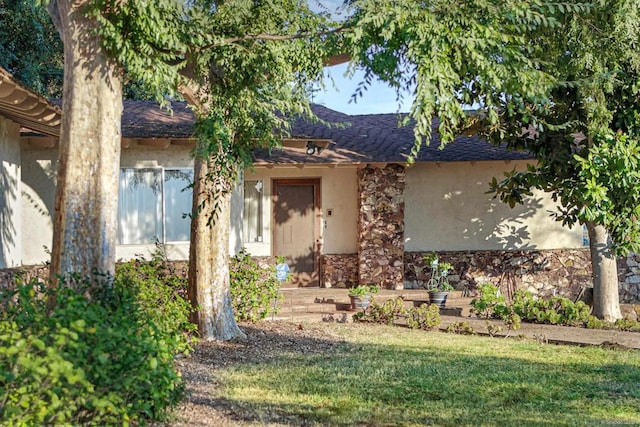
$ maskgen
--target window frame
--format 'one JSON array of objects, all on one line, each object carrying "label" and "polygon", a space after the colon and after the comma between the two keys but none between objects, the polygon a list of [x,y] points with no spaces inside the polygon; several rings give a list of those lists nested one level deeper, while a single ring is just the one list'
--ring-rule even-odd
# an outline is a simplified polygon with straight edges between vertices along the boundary
[{"label": "window frame", "polygon": [[[243,205],[242,232],[242,244],[249,244],[262,243],[265,241],[264,224],[264,210],[265,202],[264,204],[265,192],[265,179],[257,179],[245,180],[243,179],[242,193]],[[251,187],[255,188],[259,183],[261,183],[261,190],[255,190],[258,195],[257,202],[257,216],[256,214],[257,221],[256,230],[257,232],[254,240],[248,240],[249,234],[245,228],[245,224],[248,224],[248,218],[246,214],[246,209],[247,199],[246,188]]]},{"label": "window frame", "polygon": [[[166,200],[165,171],[189,171],[193,180],[194,174],[194,166],[147,166],[125,167],[119,167],[119,177],[123,171],[130,170],[147,170],[158,171],[161,186],[160,193],[160,226],[162,230],[161,236],[156,236],[156,238],[161,237],[160,244],[182,244],[190,242],[190,233],[186,240],[177,240],[167,241],[167,234]],[[151,245],[156,243],[154,242],[122,243],[118,240],[117,245],[122,246],[132,246]],[[117,236],[121,236],[120,229],[120,217],[118,213]],[[120,204],[121,195],[120,178],[119,178],[118,191],[118,198]],[[191,212],[192,206],[190,202],[188,211]],[[192,180],[189,185],[193,184]]]}]

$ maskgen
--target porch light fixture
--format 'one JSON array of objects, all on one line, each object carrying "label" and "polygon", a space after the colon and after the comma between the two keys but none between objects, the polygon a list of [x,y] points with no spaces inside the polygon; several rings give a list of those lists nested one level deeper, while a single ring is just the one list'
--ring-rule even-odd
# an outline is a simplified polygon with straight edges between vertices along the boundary
[{"label": "porch light fixture", "polygon": [[320,154],[322,150],[322,148],[311,141],[307,141],[306,148],[306,154],[309,155]]}]

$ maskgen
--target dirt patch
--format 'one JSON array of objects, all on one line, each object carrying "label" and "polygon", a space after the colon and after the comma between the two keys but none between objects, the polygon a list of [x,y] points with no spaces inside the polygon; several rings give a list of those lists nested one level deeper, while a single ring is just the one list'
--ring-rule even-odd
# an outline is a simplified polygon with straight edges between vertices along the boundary
[{"label": "dirt patch", "polygon": [[278,419],[277,414],[270,420],[261,420],[247,419],[248,415],[236,404],[214,397],[219,386],[215,373],[216,369],[240,363],[251,363],[260,364],[285,354],[326,354],[334,351],[345,342],[321,325],[278,322],[264,322],[254,325],[241,325],[248,338],[246,342],[206,342],[199,344],[195,352],[187,358],[178,359],[177,365],[187,385],[186,398],[178,408],[175,416],[177,421],[165,425],[176,426],[267,426],[292,425],[287,420],[273,421]]}]

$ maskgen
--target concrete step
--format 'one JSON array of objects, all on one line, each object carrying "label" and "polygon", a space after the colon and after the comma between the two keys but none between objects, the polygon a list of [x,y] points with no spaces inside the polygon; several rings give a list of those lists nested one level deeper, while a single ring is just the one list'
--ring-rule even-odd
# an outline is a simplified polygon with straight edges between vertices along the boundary
[{"label": "concrete step", "polygon": [[[348,289],[341,289],[333,288],[329,289],[319,288],[295,288],[293,289],[281,289],[279,292],[286,304],[295,305],[313,303],[336,303],[349,302]],[[424,290],[382,290],[378,293],[372,296],[378,301],[385,301],[392,298],[400,297],[406,300],[428,300],[428,292]],[[458,299],[463,297],[461,291],[454,291],[449,293],[448,300]]]},{"label": "concrete step", "polygon": [[[350,321],[352,315],[357,311],[350,310],[350,301],[347,289],[299,288],[285,289],[280,291],[282,298],[277,302],[278,314],[272,317],[276,319],[298,321],[306,320],[345,321]],[[374,296],[375,302],[382,303],[393,298],[399,297],[403,299],[406,309],[424,303],[429,303],[428,293],[424,290],[383,290]],[[441,314],[452,316],[469,316],[471,298],[462,296],[462,292],[455,291],[450,293],[447,299],[447,307],[441,310]]]},{"label": "concrete step", "polygon": [[[298,302],[278,301],[277,306],[281,312],[315,312],[340,311],[346,311],[350,309],[350,302],[347,298],[340,300],[335,300],[315,302]],[[470,307],[471,298],[448,298],[445,306],[454,307]],[[428,298],[426,299],[405,299],[404,302],[405,307],[409,308],[414,306],[418,306],[424,303],[430,304]],[[380,299],[376,298],[375,302],[382,304],[389,299]]]}]

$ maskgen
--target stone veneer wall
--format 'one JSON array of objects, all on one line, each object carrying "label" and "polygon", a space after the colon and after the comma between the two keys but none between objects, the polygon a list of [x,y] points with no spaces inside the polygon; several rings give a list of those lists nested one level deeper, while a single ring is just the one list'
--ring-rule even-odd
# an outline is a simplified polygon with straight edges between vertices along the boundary
[{"label": "stone veneer wall", "polygon": [[[438,252],[439,259],[443,262],[449,262],[455,267],[449,277],[450,283],[460,290],[468,289],[473,293],[478,284],[490,282],[505,289],[509,286],[529,291],[536,295],[547,297],[555,294],[574,299],[585,289],[592,286],[590,256],[588,248],[573,250],[482,251],[470,252]],[[618,259],[621,303],[640,303],[640,254]],[[418,288],[430,278],[430,271],[421,258],[429,253],[405,253],[406,288]]]},{"label": "stone veneer wall", "polygon": [[348,288],[358,285],[358,254],[328,254],[326,255],[321,255],[320,266],[320,287],[329,288],[333,287],[342,288]]},{"label": "stone veneer wall", "polygon": [[25,283],[31,281],[34,277],[44,281],[49,275],[49,265],[40,264],[38,265],[26,266],[4,269],[0,269],[0,289],[14,287],[16,277],[20,276],[22,281]]},{"label": "stone veneer wall", "polygon": [[[518,289],[528,290],[537,295],[548,296],[555,293],[574,299],[584,286],[591,287],[591,270],[589,252],[585,250],[577,250],[444,252],[438,253],[440,260],[454,264],[454,271],[449,278],[456,288],[462,290],[466,288],[473,291],[478,284],[488,282],[505,286],[511,278]],[[348,287],[358,284],[358,254],[339,254],[337,255],[321,255],[321,286],[330,287]],[[640,254],[635,254],[618,260],[621,303],[640,304]],[[421,258],[428,253],[405,253],[405,287],[410,288],[417,287],[428,280],[430,271]],[[24,282],[36,277],[43,279],[48,277],[48,266],[43,264],[0,270],[0,289],[13,285],[16,275],[20,273]],[[186,277],[188,273],[188,263],[184,261],[171,262],[175,273]],[[271,265],[275,262],[275,257],[254,257],[260,266]]]},{"label": "stone veneer wall", "polygon": [[626,257],[618,259],[618,275],[620,286],[620,302],[625,303],[640,303],[640,254],[631,254]]},{"label": "stone veneer wall", "polygon": [[358,170],[358,190],[359,194],[358,207],[358,282],[362,284],[375,285],[391,289],[402,289],[404,285],[404,207],[405,167],[395,164],[391,164],[384,167],[369,166]]}]

